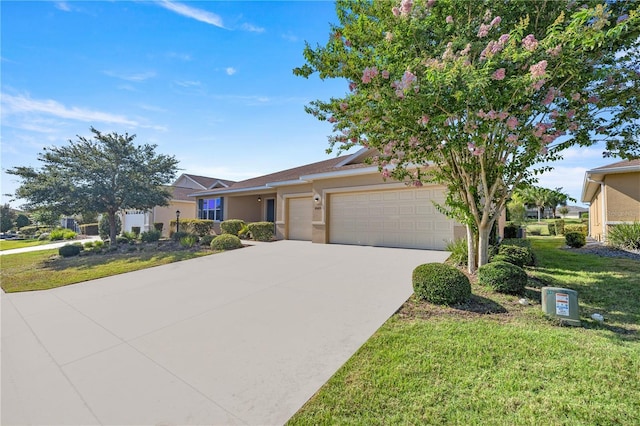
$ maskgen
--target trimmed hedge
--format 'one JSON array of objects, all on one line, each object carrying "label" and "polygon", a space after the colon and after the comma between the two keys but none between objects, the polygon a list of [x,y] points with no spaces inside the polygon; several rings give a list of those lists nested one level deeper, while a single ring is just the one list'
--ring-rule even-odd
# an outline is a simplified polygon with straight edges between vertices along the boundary
[{"label": "trimmed hedge", "polygon": [[74,245],[69,244],[59,248],[59,255],[66,258],[67,257],[71,257],[79,255],[79,254],[82,249],[82,247],[74,244]]},{"label": "trimmed hedge", "polygon": [[521,246],[509,245],[501,245],[498,251],[498,255],[503,257],[507,259],[506,261],[520,267],[527,266],[532,266],[535,264],[535,260],[534,255],[530,248]]},{"label": "trimmed hedge", "polygon": [[478,284],[487,286],[500,293],[513,294],[523,294],[527,281],[527,275],[523,269],[513,264],[502,261],[495,261],[481,266],[478,270]]},{"label": "trimmed hedge", "polygon": [[274,222],[255,222],[247,225],[248,229],[252,236],[252,239],[256,241],[271,241],[274,236]]},{"label": "trimmed hedge", "polygon": [[588,232],[588,226],[584,224],[568,224],[564,226],[565,233],[573,232],[577,232],[581,233],[586,236]]},{"label": "trimmed hedge", "polygon": [[466,275],[455,267],[449,265],[438,263],[421,264],[414,269],[412,276],[413,287],[416,296],[431,303],[445,305],[450,305],[467,301],[471,295],[471,287],[470,282]]},{"label": "trimmed hedge", "polygon": [[211,248],[218,251],[229,250],[237,249],[243,247],[241,240],[237,236],[230,234],[222,234],[222,235],[215,237],[211,243]]},{"label": "trimmed hedge", "polygon": [[578,248],[583,247],[586,243],[586,237],[583,233],[574,231],[568,231],[565,235],[565,241],[567,245],[573,248]]},{"label": "trimmed hedge", "polygon": [[222,234],[229,234],[238,236],[241,231],[246,225],[245,221],[238,219],[230,219],[224,221],[220,223],[220,227]]},{"label": "trimmed hedge", "polygon": [[[191,234],[195,234],[200,237],[205,235],[212,234],[214,230],[215,223],[213,220],[199,219],[179,219],[179,232],[186,232]],[[170,232],[174,234],[176,227],[176,219],[170,221]]]},{"label": "trimmed hedge", "polygon": [[500,246],[508,246],[506,245],[514,246],[531,248],[531,242],[529,239],[517,238],[504,238],[504,239],[500,241]]},{"label": "trimmed hedge", "polygon": [[161,237],[161,231],[157,230],[149,230],[151,231],[141,232],[140,237],[141,241],[145,243],[149,243],[158,241]]},{"label": "trimmed hedge", "polygon": [[519,226],[513,224],[509,224],[504,227],[504,238],[507,239],[513,239],[517,238],[517,232],[519,228]]}]

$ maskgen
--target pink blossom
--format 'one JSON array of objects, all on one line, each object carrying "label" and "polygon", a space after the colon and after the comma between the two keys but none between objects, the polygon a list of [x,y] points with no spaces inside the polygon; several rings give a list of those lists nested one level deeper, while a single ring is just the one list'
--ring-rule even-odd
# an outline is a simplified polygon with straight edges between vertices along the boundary
[{"label": "pink blossom", "polygon": [[334,123],[338,121],[337,120],[335,117],[331,116],[331,118],[330,116],[328,120],[330,123]]},{"label": "pink blossom", "polygon": [[507,128],[510,130],[515,130],[515,129],[518,125],[518,119],[515,117],[512,116],[508,118],[506,122]]},{"label": "pink blossom", "polygon": [[386,32],[385,37],[386,40],[390,42],[391,41],[393,40],[393,36],[394,37],[392,32]]},{"label": "pink blossom", "polygon": [[575,110],[572,109],[572,110],[567,111],[566,115],[567,119],[571,120],[575,115]]},{"label": "pink blossom", "polygon": [[426,114],[422,116],[418,122],[422,125],[427,125],[429,123],[430,117]]},{"label": "pink blossom", "polygon": [[581,97],[580,93],[573,93],[571,96],[572,100],[577,101],[581,98]]},{"label": "pink blossom", "polygon": [[539,90],[543,87],[546,82],[544,79],[543,79],[536,81],[531,87],[537,91]]},{"label": "pink blossom", "polygon": [[505,120],[508,116],[508,113],[506,111],[502,111],[498,114],[498,118],[501,120]]},{"label": "pink blossom", "polygon": [[504,46],[509,40],[510,39],[510,35],[508,34],[502,34],[497,42]]},{"label": "pink blossom", "polygon": [[423,183],[419,180],[415,180],[412,182],[412,186],[417,187],[422,187],[423,185]]},{"label": "pink blossom", "polygon": [[495,16],[491,22],[490,21],[490,26],[493,27],[500,24],[501,20],[501,17],[499,16]]},{"label": "pink blossom", "polygon": [[492,78],[499,81],[504,79],[505,77],[505,68],[500,68],[493,73]]},{"label": "pink blossom", "polygon": [[479,156],[481,155],[485,152],[485,148],[483,147],[477,147],[473,150],[472,154],[475,156]]},{"label": "pink blossom", "polygon": [[351,47],[352,44],[350,40],[346,39],[348,40],[345,40],[345,44],[347,47]]},{"label": "pink blossom", "polygon": [[362,81],[364,83],[370,83],[373,78],[375,78],[378,74],[378,70],[375,66],[373,67],[366,67],[363,72]]},{"label": "pink blossom", "polygon": [[446,18],[446,23],[448,24],[452,24],[453,22],[453,17],[450,15],[449,14]]},{"label": "pink blossom", "polygon": [[545,146],[541,148],[540,153],[542,155],[547,155],[548,151],[548,148]]},{"label": "pink blossom", "polygon": [[537,48],[538,44],[538,42],[533,34],[529,34],[522,40],[522,44],[523,48],[529,51],[533,51]]},{"label": "pink blossom", "polygon": [[385,180],[386,179],[390,177],[390,173],[388,169],[386,168],[385,167],[382,171],[382,176]]},{"label": "pink blossom", "polygon": [[446,60],[450,60],[454,59],[454,56],[452,48],[452,42],[449,42],[445,51],[442,56],[442,59],[446,61]]},{"label": "pink blossom", "polygon": [[482,109],[478,111],[477,114],[478,117],[483,119],[486,118],[486,114]]},{"label": "pink blossom", "polygon": [[346,111],[348,107],[348,104],[344,102],[343,101],[340,105],[340,109],[343,111]]},{"label": "pink blossom", "polygon": [[431,8],[435,4],[435,0],[428,0],[426,6],[426,7]]},{"label": "pink blossom", "polygon": [[397,7],[393,7],[392,10],[393,15],[396,16],[400,16],[400,9]]},{"label": "pink blossom", "polygon": [[568,130],[573,131],[577,130],[578,126],[576,122],[571,122],[568,127]]},{"label": "pink blossom", "polygon": [[542,137],[542,136],[546,130],[546,126],[544,124],[540,123],[538,123],[535,128],[534,133],[535,136],[539,138]]},{"label": "pink blossom", "polygon": [[410,145],[415,148],[419,143],[419,139],[417,137],[413,136],[412,136],[409,141]]},{"label": "pink blossom", "polygon": [[544,76],[545,72],[546,72],[547,62],[546,60],[541,60],[541,61],[535,64],[530,66],[529,70],[533,79],[538,78]]},{"label": "pink blossom", "polygon": [[556,139],[556,136],[553,134],[544,134],[542,137],[542,139],[543,143],[548,144],[552,142]]},{"label": "pink blossom", "polygon": [[464,49],[459,52],[459,55],[464,56],[468,54],[471,48],[471,44],[469,42]]},{"label": "pink blossom", "polygon": [[597,104],[599,102],[599,98],[596,96],[590,96],[587,101],[588,103]]},{"label": "pink blossom", "polygon": [[563,45],[559,44],[555,47],[547,50],[547,53],[554,57],[555,57],[559,56],[562,50],[562,46]]},{"label": "pink blossom", "polygon": [[411,0],[402,0],[401,3],[400,8],[400,12],[402,16],[406,16],[410,14],[413,6],[413,1]]},{"label": "pink blossom", "polygon": [[495,120],[498,116],[498,114],[492,109],[487,113],[486,117],[492,120]]},{"label": "pink blossom", "polygon": [[404,91],[401,89],[396,89],[395,93],[397,97],[401,98],[402,100],[405,96],[404,95]]},{"label": "pink blossom", "polygon": [[550,115],[550,116],[552,119],[556,119],[559,115],[559,114],[557,110],[553,110]]},{"label": "pink blossom", "polygon": [[381,74],[381,76],[385,79],[389,79],[390,75],[389,71],[387,70],[383,70]]},{"label": "pink blossom", "polygon": [[555,97],[555,91],[553,88],[549,88],[543,102],[544,105],[548,105],[550,104],[554,101]]},{"label": "pink blossom", "polygon": [[518,139],[517,135],[513,134],[509,134],[506,139],[506,141],[510,143],[514,143],[518,141]]},{"label": "pink blossom", "polygon": [[468,150],[471,151],[475,150],[476,147],[474,143],[470,142],[468,144]]},{"label": "pink blossom", "polygon": [[478,32],[477,35],[478,38],[483,38],[487,36],[491,27],[490,25],[481,24]]},{"label": "pink blossom", "polygon": [[349,90],[352,91],[356,90],[357,86],[358,85],[354,82],[350,82],[349,85]]}]

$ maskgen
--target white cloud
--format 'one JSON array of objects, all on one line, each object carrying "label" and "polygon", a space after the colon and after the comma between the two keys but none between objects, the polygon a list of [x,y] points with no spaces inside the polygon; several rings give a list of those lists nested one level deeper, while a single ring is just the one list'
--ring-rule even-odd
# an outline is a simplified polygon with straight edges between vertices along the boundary
[{"label": "white cloud", "polygon": [[290,32],[287,33],[281,35],[282,38],[287,41],[292,42],[297,42],[299,38]]},{"label": "white cloud", "polygon": [[231,67],[227,67],[225,70],[226,74],[230,76],[234,75],[237,71],[235,68]]},{"label": "white cloud", "polygon": [[156,71],[149,71],[140,73],[126,74],[119,73],[107,70],[102,72],[108,76],[128,81],[137,82],[141,82],[147,80],[156,76]]},{"label": "white cloud", "polygon": [[248,23],[244,23],[241,25],[241,29],[247,31],[252,32],[261,33],[265,32],[265,28],[261,27],[258,27]]},{"label": "white cloud", "polygon": [[38,100],[22,95],[15,96],[3,93],[1,97],[2,101],[2,115],[33,113],[37,113],[44,114],[60,118],[86,122],[97,122],[119,124],[130,126],[138,126],[138,123],[123,116],[94,110],[76,107],[67,107],[54,100]]},{"label": "white cloud", "polygon": [[196,87],[201,86],[201,82],[199,81],[195,81],[186,80],[182,81],[175,81],[175,85],[176,84],[182,87]]},{"label": "white cloud", "polygon": [[221,28],[225,28],[221,17],[213,13],[203,10],[191,7],[183,4],[165,0],[161,0],[158,4],[162,7],[181,15]]},{"label": "white cloud", "polygon": [[55,2],[55,7],[60,10],[64,11],[69,12],[72,10],[69,4],[65,1],[57,1],[59,2]]},{"label": "white cloud", "polygon": [[186,53],[172,52],[167,52],[166,55],[168,58],[172,58],[178,59],[184,61],[191,61],[192,59],[191,55]]}]

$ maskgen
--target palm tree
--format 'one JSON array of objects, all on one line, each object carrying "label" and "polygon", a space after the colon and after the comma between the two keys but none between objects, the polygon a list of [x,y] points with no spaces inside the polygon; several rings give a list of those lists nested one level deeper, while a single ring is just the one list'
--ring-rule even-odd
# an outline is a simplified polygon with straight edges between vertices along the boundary
[{"label": "palm tree", "polygon": [[566,206],[569,201],[576,202],[576,200],[567,194],[562,192],[562,187],[558,187],[553,190],[546,190],[550,192],[548,194],[546,207],[549,207],[552,211],[553,217],[556,218],[556,210],[558,206]]},{"label": "palm tree", "polygon": [[545,188],[538,187],[531,185],[519,189],[518,191],[528,206],[535,206],[538,211],[538,222],[540,222],[542,217],[542,213],[545,207],[549,205],[549,198],[550,190]]}]

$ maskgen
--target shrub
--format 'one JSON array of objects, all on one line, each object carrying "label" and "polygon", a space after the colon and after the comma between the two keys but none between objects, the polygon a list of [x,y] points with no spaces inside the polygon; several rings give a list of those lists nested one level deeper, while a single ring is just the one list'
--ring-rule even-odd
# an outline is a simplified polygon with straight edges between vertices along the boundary
[{"label": "shrub", "polygon": [[83,244],[84,248],[90,248],[94,247],[94,243],[93,241],[89,241]]},{"label": "shrub", "polygon": [[588,226],[584,224],[568,224],[564,226],[565,233],[574,232],[578,232],[586,236],[588,231]]},{"label": "shrub", "polygon": [[200,245],[203,246],[211,246],[211,243],[216,236],[214,235],[204,235],[200,240]]},{"label": "shrub", "polygon": [[255,222],[247,225],[248,229],[251,234],[253,239],[257,241],[271,241],[274,236],[274,223],[270,222]]},{"label": "shrub", "polygon": [[212,220],[194,219],[192,223],[193,231],[196,234],[201,237],[207,235],[214,233],[214,228],[215,222]]},{"label": "shrub", "polygon": [[565,221],[562,219],[557,219],[559,220],[555,220],[554,225],[555,223],[555,235],[564,235],[565,231]]},{"label": "shrub", "polygon": [[136,238],[140,235],[141,229],[142,228],[138,226],[134,226],[130,229],[132,229],[132,233],[136,236]]},{"label": "shrub", "polygon": [[81,246],[68,244],[59,248],[59,255],[63,257],[70,257],[79,255],[81,248]]},{"label": "shrub", "polygon": [[147,243],[155,242],[159,240],[161,237],[161,231],[157,230],[154,229],[149,231],[143,232],[140,234],[140,238],[142,242]]},{"label": "shrub", "polygon": [[80,225],[80,230],[83,235],[99,235],[99,224],[97,223],[89,223],[91,224],[86,224]]},{"label": "shrub", "polygon": [[621,224],[613,226],[608,229],[608,243],[614,247],[625,250],[640,250],[640,222],[635,222],[631,224]]},{"label": "shrub", "polygon": [[28,237],[34,237],[39,228],[40,227],[36,225],[32,225],[30,226],[25,226],[21,228],[20,227],[20,232],[24,235]]},{"label": "shrub", "polygon": [[454,266],[463,266],[468,264],[468,247],[466,239],[462,238],[454,241],[449,242],[446,247],[446,250],[452,252],[446,262]]},{"label": "shrub", "polygon": [[125,232],[127,231],[123,232],[121,236],[127,240],[127,242],[131,242],[137,240],[138,235],[133,232]]},{"label": "shrub", "polygon": [[[100,237],[104,240],[110,236],[110,230],[108,218],[107,214],[103,214],[103,215],[99,223],[99,233]],[[117,213],[115,217],[116,227],[116,235],[120,233],[122,229],[122,226],[120,217]]]},{"label": "shrub", "polygon": [[103,247],[104,245],[104,241],[100,240],[96,240],[95,242],[94,240],[94,247],[99,249]]},{"label": "shrub", "polygon": [[224,221],[220,223],[220,227],[222,234],[229,234],[238,236],[242,230],[246,225],[245,221],[238,219],[230,219]]},{"label": "shrub", "polygon": [[236,236],[231,234],[223,234],[216,237],[212,240],[211,244],[211,248],[218,251],[229,250],[237,249],[242,247],[242,243],[240,239]]},{"label": "shrub", "polygon": [[197,236],[192,234],[188,234],[190,235],[185,236],[180,239],[180,244],[182,247],[191,248],[195,245],[198,240]]},{"label": "shrub", "polygon": [[578,248],[583,247],[586,243],[586,239],[585,235],[580,232],[573,231],[569,231],[565,233],[565,240],[567,245],[573,248]]},{"label": "shrub", "polygon": [[556,235],[556,224],[553,222],[548,222],[547,225],[548,231],[550,236],[552,236]]},{"label": "shrub", "polygon": [[68,229],[59,228],[52,231],[49,236],[49,239],[53,241],[62,240],[68,240],[73,239],[75,238],[77,234],[73,231]]},{"label": "shrub", "polygon": [[180,242],[180,241],[182,238],[187,236],[191,234],[190,233],[185,231],[178,231],[180,232],[176,232],[172,233],[171,237],[172,241],[176,242]]},{"label": "shrub", "polygon": [[158,222],[154,223],[154,229],[160,232],[164,231],[163,230],[164,223],[162,222]]},{"label": "shrub", "polygon": [[507,262],[516,265],[520,267],[527,266],[533,266],[535,262],[534,254],[530,248],[512,245],[501,245],[498,250],[498,254],[505,257]]},{"label": "shrub", "polygon": [[513,294],[523,294],[527,281],[527,276],[524,270],[518,266],[507,262],[499,261],[495,261],[484,265],[478,269],[478,283],[482,285],[487,286],[500,293]]},{"label": "shrub", "polygon": [[470,298],[471,294],[471,286],[468,277],[455,267],[448,265],[437,263],[430,263],[421,265],[415,268],[412,275],[412,279],[414,291],[417,297],[435,304],[439,304],[450,305],[464,302]]}]

